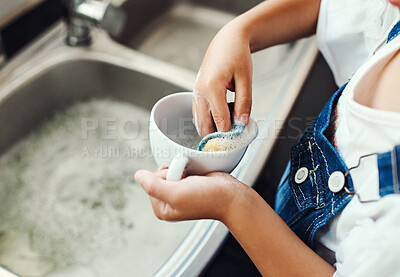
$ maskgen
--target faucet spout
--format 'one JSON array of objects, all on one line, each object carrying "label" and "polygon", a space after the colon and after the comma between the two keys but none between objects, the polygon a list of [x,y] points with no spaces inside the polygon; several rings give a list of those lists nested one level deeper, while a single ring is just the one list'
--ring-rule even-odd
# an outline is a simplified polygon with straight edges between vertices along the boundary
[{"label": "faucet spout", "polygon": [[90,28],[94,25],[104,29],[112,36],[117,36],[122,32],[126,19],[126,14],[122,9],[115,7],[109,2],[101,2],[97,0],[69,0],[69,5],[67,11],[68,33],[66,41],[68,45],[74,46],[89,45],[91,41]]}]

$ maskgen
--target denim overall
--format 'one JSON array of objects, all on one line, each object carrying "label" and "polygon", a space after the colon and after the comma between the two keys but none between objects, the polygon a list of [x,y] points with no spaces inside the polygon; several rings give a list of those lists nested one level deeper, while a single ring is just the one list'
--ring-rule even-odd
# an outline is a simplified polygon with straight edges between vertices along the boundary
[{"label": "denim overall", "polygon": [[[290,160],[279,185],[276,197],[275,210],[292,230],[311,248],[315,250],[314,237],[317,230],[326,224],[346,206],[353,197],[352,192],[354,192],[351,176],[345,174],[348,169],[336,150],[325,136],[324,133],[330,123],[331,115],[346,84],[333,95],[315,121],[303,134],[297,143],[291,147]],[[379,175],[379,192],[380,196],[399,192],[400,166],[400,144],[391,151],[377,154]],[[328,185],[330,179],[337,178],[339,174],[348,191],[343,188],[338,191],[330,189]],[[400,20],[390,32],[387,42],[389,42],[400,33]]]}]

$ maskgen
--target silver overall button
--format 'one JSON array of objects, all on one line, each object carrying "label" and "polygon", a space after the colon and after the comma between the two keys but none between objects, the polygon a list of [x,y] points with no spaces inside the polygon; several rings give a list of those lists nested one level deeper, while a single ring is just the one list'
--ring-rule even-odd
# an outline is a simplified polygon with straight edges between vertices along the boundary
[{"label": "silver overall button", "polygon": [[303,183],[307,178],[308,176],[308,172],[309,172],[307,168],[305,167],[301,167],[303,168],[298,169],[295,175],[295,179],[294,177],[296,183],[299,184]]},{"label": "silver overall button", "polygon": [[339,171],[334,171],[329,178],[328,182],[328,186],[330,190],[334,193],[336,193],[343,189],[343,188],[345,184],[345,177],[343,173]]}]

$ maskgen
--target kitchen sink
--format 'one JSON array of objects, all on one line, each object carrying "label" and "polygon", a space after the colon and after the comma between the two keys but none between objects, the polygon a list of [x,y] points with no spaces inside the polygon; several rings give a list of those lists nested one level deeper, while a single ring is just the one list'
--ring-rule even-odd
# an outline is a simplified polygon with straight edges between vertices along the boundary
[{"label": "kitchen sink", "polygon": [[[256,5],[259,1],[162,1],[152,0],[138,8],[136,1],[127,1],[121,6],[127,11],[128,17],[128,26],[125,31],[117,40],[121,43],[127,46],[145,54],[178,66],[197,72],[200,66],[205,53],[212,39],[222,27],[240,13],[245,11]],[[281,45],[273,48],[262,56],[262,60],[258,63],[263,63],[264,73],[275,71],[283,61],[290,45]],[[152,10],[149,14],[145,12],[148,8]]]},{"label": "kitchen sink", "polygon": [[59,110],[78,101],[83,101],[95,98],[108,98],[133,104],[144,108],[149,111],[158,99],[173,92],[186,90],[180,86],[146,74],[101,61],[79,59],[70,61],[67,54],[64,61],[59,61],[55,64],[43,69],[36,77],[3,98],[0,107],[0,132],[8,136],[2,136],[0,143],[0,152],[4,152],[16,141],[33,130],[39,124],[48,119]]},{"label": "kitchen sink", "polygon": [[[110,160],[95,156],[104,164],[89,163],[83,149],[94,130],[92,123],[112,122],[104,127],[112,133],[120,131],[113,123],[132,121],[139,124],[143,134],[147,134],[147,114],[155,102],[163,96],[179,91],[191,91],[206,47],[218,29],[236,15],[257,4],[259,1],[200,0],[180,1],[151,0],[147,1],[126,1],[121,5],[128,13],[128,27],[120,38],[111,38],[101,30],[93,30],[93,43],[86,47],[70,47],[65,44],[66,26],[60,21],[0,70],[0,134],[0,193],[0,214],[7,214],[0,225],[0,276],[83,276],[198,276],[217,252],[229,231],[220,222],[209,220],[174,223],[161,222],[154,217],[147,196],[132,179],[133,172],[142,166],[152,170],[155,166],[150,153],[140,157],[117,155],[115,148],[122,145],[148,147],[148,136],[133,139],[101,137],[96,141],[114,149]],[[252,117],[256,120],[259,128],[259,135],[249,147],[241,161],[231,174],[248,185],[253,185],[272,149],[280,129],[288,114],[315,59],[317,52],[314,40],[310,38],[293,43],[274,47],[254,54],[253,95]],[[76,258],[73,262],[59,266],[50,257],[41,255],[34,246],[35,232],[20,227],[21,219],[37,212],[37,218],[41,225],[30,225],[50,232],[59,223],[58,219],[45,221],[47,211],[52,214],[51,205],[23,209],[16,213],[11,213],[16,195],[22,204],[25,196],[28,204],[34,194],[45,204],[51,197],[56,211],[59,202],[80,200],[79,204],[88,205],[101,222],[103,214],[117,214],[120,225],[129,230],[112,233],[113,240],[101,249],[85,247],[84,240],[79,247],[98,259],[88,260]],[[8,168],[17,168],[27,172],[24,166],[18,167],[37,146],[42,134],[53,132],[49,125],[56,129],[72,121],[60,121],[68,113],[77,124],[78,132],[68,129],[49,144],[55,152],[43,151],[43,156],[33,168],[49,168],[42,174],[52,182],[61,178],[60,187],[52,191],[52,185],[42,187],[37,181],[34,188],[28,188],[31,175],[27,174],[24,186],[19,171],[12,172]],[[93,170],[99,168],[99,175],[106,174],[113,167],[121,170],[123,187],[118,182],[120,176],[105,176],[101,181],[110,195],[102,193],[100,201],[84,189],[91,181],[85,182],[88,174],[97,177]],[[138,197],[114,206],[115,191]],[[75,227],[86,212],[75,214],[63,208],[64,213]],[[67,160],[64,152],[71,148],[79,149],[81,157]],[[24,257],[29,260],[29,268],[41,269],[34,275],[22,270]],[[19,252],[20,242],[26,240],[31,248]],[[80,239],[89,235],[77,231],[79,235],[72,245],[79,245]],[[69,137],[72,145],[67,143],[58,149],[58,142]],[[75,184],[81,185],[70,192],[63,184]],[[11,179],[9,184],[1,184],[2,175]],[[14,193],[25,186],[28,192]],[[54,191],[59,192],[60,200],[52,195]],[[6,158],[13,155],[14,159],[9,163]],[[81,113],[82,107],[87,108],[88,113]],[[113,208],[107,211],[108,200]],[[94,117],[92,109],[98,109]],[[134,230],[143,230],[138,235]],[[58,243],[65,246],[65,240]],[[99,188],[94,184],[93,191]]]},{"label": "kitchen sink", "polygon": [[[194,222],[185,222],[174,224],[159,221],[154,217],[148,197],[132,177],[135,171],[141,168],[154,169],[156,165],[152,159],[148,137],[148,118],[152,107],[158,99],[173,92],[187,90],[183,82],[174,82],[154,73],[152,67],[163,68],[155,61],[140,62],[141,66],[147,67],[154,74],[144,73],[146,69],[139,70],[133,66],[127,67],[118,63],[115,56],[99,51],[88,51],[82,48],[69,48],[60,43],[58,48],[46,51],[45,55],[23,63],[19,69],[15,68],[1,85],[0,94],[0,131],[3,135],[0,139],[0,180],[0,213],[2,217],[0,229],[0,265],[20,276],[79,276],[84,273],[88,276],[128,276],[133,273],[141,276],[152,275],[175,251],[193,227]],[[110,117],[117,128],[122,121],[136,124],[142,135],[124,139],[119,134],[126,129],[119,129],[115,137],[108,138],[101,135],[93,140],[96,131],[83,124],[110,122]],[[109,228],[103,227],[104,232],[92,228],[105,222],[115,227]],[[115,166],[118,174],[127,176],[121,179],[106,170]],[[93,150],[101,148],[101,156]],[[103,130],[113,132],[107,126]],[[118,180],[113,186],[111,179]],[[56,144],[58,149],[50,150]],[[37,167],[42,161],[45,165]],[[38,175],[31,173],[37,171]]]}]

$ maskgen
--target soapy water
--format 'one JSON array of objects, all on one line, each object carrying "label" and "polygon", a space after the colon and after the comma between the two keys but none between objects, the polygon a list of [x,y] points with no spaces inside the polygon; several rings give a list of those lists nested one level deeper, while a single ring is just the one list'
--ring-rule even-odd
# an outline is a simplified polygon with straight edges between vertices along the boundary
[{"label": "soapy water", "polygon": [[148,197],[134,180],[133,175],[137,169],[153,170],[156,166],[153,160],[148,139],[148,127],[149,111],[133,105],[109,100],[94,100],[84,103],[79,103],[59,112],[50,120],[46,122],[0,157],[0,265],[22,276],[37,277],[48,276],[150,276],[165,262],[186,235],[193,223],[180,223],[172,224],[159,221],[154,217]]}]

